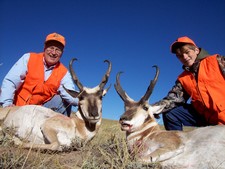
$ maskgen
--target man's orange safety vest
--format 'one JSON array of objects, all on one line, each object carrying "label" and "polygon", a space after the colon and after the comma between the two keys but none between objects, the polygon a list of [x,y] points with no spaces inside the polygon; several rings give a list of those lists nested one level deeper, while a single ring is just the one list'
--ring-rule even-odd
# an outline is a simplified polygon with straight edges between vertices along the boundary
[{"label": "man's orange safety vest", "polygon": [[219,66],[217,59],[217,55],[215,55],[204,58],[200,63],[197,81],[196,80],[194,76],[191,72],[185,71],[180,75],[179,75],[178,79],[181,83],[186,92],[190,95],[191,99],[192,99],[191,102],[195,109],[203,116],[204,116],[208,123],[212,125],[221,124],[225,124],[225,80]]},{"label": "man's orange safety vest", "polygon": [[65,75],[67,73],[67,69],[64,65],[60,63],[56,65],[53,69],[52,73],[49,78],[45,81],[44,78],[44,72],[43,53],[30,53],[30,56],[27,67],[28,67],[28,71],[25,79],[23,84],[15,94],[14,104],[18,106],[26,105],[30,104],[41,105],[48,101],[56,94],[58,89],[60,85],[61,80]]}]

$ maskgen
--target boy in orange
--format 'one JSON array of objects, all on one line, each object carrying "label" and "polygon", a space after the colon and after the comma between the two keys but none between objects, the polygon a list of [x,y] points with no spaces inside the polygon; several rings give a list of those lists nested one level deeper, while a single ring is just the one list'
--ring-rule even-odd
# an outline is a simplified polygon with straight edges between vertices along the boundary
[{"label": "boy in orange", "polygon": [[[163,119],[166,130],[182,130],[184,126],[205,126],[210,125],[225,124],[225,57],[217,54],[210,55],[203,49],[198,47],[193,40],[185,36],[177,39],[171,46],[171,51],[180,61],[183,65],[184,70],[178,77],[174,86],[169,92],[167,96],[160,101],[154,104],[164,104],[166,105],[163,111]],[[191,98],[191,104],[186,103]]]}]

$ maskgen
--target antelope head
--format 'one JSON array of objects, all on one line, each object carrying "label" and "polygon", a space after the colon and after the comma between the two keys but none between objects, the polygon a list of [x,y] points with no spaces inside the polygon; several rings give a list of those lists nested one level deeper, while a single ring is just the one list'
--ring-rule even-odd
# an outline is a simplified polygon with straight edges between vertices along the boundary
[{"label": "antelope head", "polygon": [[108,63],[108,68],[101,81],[100,84],[93,88],[89,88],[82,85],[82,84],[79,80],[75,72],[72,67],[73,61],[78,59],[74,58],[70,61],[69,68],[70,72],[72,76],[72,78],[79,90],[79,92],[68,90],[66,88],[66,90],[71,96],[76,97],[79,99],[78,109],[81,115],[86,122],[93,124],[97,123],[101,118],[102,116],[102,99],[105,94],[106,94],[110,87],[110,85],[108,88],[104,89],[105,86],[108,81],[109,75],[110,77],[111,67],[111,62],[107,60],[103,61],[107,63]]},{"label": "antelope head", "polygon": [[122,88],[120,84],[120,78],[121,72],[118,73],[116,77],[116,83],[114,86],[117,92],[123,101],[124,103],[125,111],[121,116],[119,121],[121,125],[121,130],[126,131],[128,132],[126,133],[132,133],[139,130],[143,128],[150,123],[157,125],[156,120],[155,122],[154,114],[157,114],[161,112],[164,106],[153,106],[148,103],[149,98],[152,93],[153,90],[158,78],[159,72],[159,68],[156,66],[152,66],[156,68],[156,74],[153,80],[151,80],[150,84],[147,89],[146,93],[141,98],[139,101],[135,101],[131,98],[128,95]]}]

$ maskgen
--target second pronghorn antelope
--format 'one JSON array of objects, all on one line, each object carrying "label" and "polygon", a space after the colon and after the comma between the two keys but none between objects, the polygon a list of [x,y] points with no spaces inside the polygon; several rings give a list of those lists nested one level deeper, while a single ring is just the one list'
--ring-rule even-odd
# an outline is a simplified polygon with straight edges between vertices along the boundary
[{"label": "second pronghorn antelope", "polygon": [[[78,111],[76,113],[75,117],[68,117],[61,114],[55,112],[50,109],[40,106],[34,105],[30,105],[18,107],[12,107],[0,108],[0,120],[2,128],[12,127],[15,131],[15,136],[18,140],[17,143],[21,144],[25,148],[36,148],[61,151],[65,148],[69,148],[74,145],[74,142],[79,141],[85,143],[90,140],[95,136],[99,129],[101,123],[102,117],[102,99],[109,89],[109,87],[104,89],[110,75],[111,69],[111,62],[107,60],[104,61],[108,63],[108,69],[99,85],[93,88],[84,87],[78,79],[72,67],[72,62],[77,59],[72,59],[70,62],[69,67],[72,77],[75,83],[79,87],[79,92],[74,92],[67,90],[73,97],[79,97]],[[22,138],[24,141],[20,142]]]},{"label": "second pronghorn antelope", "polygon": [[162,168],[191,169],[205,169],[214,168],[221,169],[225,168],[225,126],[211,126],[198,128],[188,132],[178,131],[167,131],[160,128],[154,116],[159,114],[164,107],[164,105],[150,105],[148,101],[158,78],[159,70],[157,66],[155,78],[151,82],[145,94],[139,101],[135,101],[128,96],[127,94],[122,88],[120,84],[120,73],[117,74],[115,89],[123,101],[125,106],[125,112],[121,116],[119,121],[121,125],[121,129],[126,132],[126,137],[129,150],[131,154],[135,154],[138,159],[143,162],[161,162]]}]

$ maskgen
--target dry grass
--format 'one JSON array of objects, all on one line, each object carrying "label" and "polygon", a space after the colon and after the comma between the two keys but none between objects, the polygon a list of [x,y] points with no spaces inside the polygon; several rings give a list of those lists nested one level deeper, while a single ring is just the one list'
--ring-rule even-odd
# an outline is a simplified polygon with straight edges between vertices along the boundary
[{"label": "dry grass", "polygon": [[152,168],[159,169],[161,165],[157,164],[143,164],[136,162],[136,160],[131,158],[128,153],[125,138],[125,133],[121,131],[118,121],[103,119],[102,124],[100,130],[94,139],[87,145],[75,151],[73,150],[69,150],[66,152],[53,152],[45,151],[45,152],[23,149],[19,147],[14,146],[12,140],[8,136],[1,133],[0,138],[0,168],[5,169],[13,169],[17,168],[24,169],[33,169],[31,168],[40,169],[48,169],[52,168],[59,169],[75,169],[79,168],[86,169],[125,169]]}]

